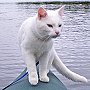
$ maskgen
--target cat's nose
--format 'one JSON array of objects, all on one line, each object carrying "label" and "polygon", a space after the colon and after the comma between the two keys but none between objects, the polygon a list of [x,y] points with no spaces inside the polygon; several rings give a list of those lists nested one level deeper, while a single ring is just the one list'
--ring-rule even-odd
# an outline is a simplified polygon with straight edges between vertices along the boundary
[{"label": "cat's nose", "polygon": [[56,33],[58,36],[59,32],[58,31],[54,33]]}]

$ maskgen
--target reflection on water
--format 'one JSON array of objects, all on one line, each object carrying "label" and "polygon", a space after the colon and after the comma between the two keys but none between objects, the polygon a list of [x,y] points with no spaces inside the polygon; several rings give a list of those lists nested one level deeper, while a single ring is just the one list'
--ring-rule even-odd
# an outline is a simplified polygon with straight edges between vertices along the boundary
[{"label": "reflection on water", "polygon": [[[54,40],[55,44],[55,47],[58,54],[67,67],[73,71],[83,75],[87,77],[89,80],[90,76],[90,5],[84,4],[75,4],[71,5],[67,4],[65,8],[65,14],[63,17],[64,21],[64,25],[63,30],[61,36]],[[24,62],[23,62],[18,44],[17,35],[17,33],[22,22],[27,18],[36,14],[38,7],[41,6],[45,7],[47,9],[56,9],[60,7],[62,5],[52,4],[42,4],[44,5],[36,4],[0,4],[0,88],[4,87],[5,86],[17,77],[20,72],[25,68]],[[75,83],[65,78],[53,69],[53,70],[61,80],[68,88],[70,90],[89,90],[90,86],[90,83],[86,84],[81,84]]]}]

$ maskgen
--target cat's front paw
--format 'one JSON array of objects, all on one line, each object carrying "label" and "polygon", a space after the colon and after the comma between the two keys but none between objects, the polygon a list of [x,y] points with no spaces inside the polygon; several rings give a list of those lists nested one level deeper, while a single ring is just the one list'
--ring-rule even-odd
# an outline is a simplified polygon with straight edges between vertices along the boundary
[{"label": "cat's front paw", "polygon": [[28,81],[32,84],[30,85],[37,85],[38,81],[36,78],[33,78]]},{"label": "cat's front paw", "polygon": [[42,76],[44,77],[40,77],[40,81],[45,82],[49,82],[49,77],[47,76]]},{"label": "cat's front paw", "polygon": [[38,83],[38,75],[32,74],[34,75],[29,75],[29,81],[31,85],[37,85]]}]

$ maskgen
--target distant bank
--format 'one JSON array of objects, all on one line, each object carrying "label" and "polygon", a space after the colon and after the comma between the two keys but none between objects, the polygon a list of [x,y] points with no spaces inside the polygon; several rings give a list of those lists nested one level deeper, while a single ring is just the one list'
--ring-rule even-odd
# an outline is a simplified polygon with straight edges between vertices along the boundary
[{"label": "distant bank", "polygon": [[35,3],[48,2],[46,3],[53,2],[66,2],[64,3],[69,2],[69,3],[72,2],[90,2],[90,0],[0,0],[0,3],[15,3],[24,2]]}]

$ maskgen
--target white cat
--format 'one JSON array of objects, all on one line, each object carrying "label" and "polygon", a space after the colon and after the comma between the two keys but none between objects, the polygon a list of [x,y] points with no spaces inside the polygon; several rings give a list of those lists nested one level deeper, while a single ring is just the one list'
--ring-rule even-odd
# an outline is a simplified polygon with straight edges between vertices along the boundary
[{"label": "white cat", "polygon": [[33,17],[28,18],[22,25],[20,29],[18,34],[20,42],[20,45],[23,57],[24,57],[25,63],[27,67],[29,76],[29,81],[31,84],[32,85],[36,85],[38,82],[38,76],[36,66],[36,62],[39,61],[39,75],[40,81],[47,82],[49,82],[49,76],[48,78],[47,74],[49,71],[52,64],[57,70],[58,71],[66,77],[74,81],[83,82],[87,82],[87,80],[86,78],[75,73],[71,71],[65,66],[57,55],[57,54],[53,46],[53,43],[52,38],[58,37],[60,35],[62,28],[63,23],[62,22],[62,16],[64,12],[64,7],[63,5],[60,9],[56,10],[47,10],[47,12],[44,8],[40,7],[38,10],[38,14]]}]

